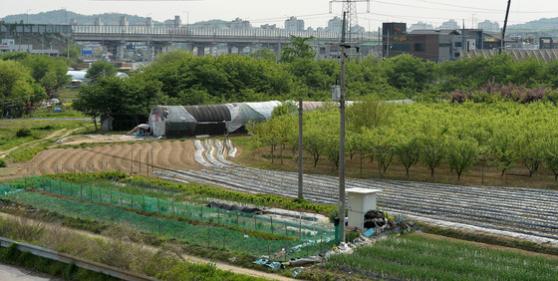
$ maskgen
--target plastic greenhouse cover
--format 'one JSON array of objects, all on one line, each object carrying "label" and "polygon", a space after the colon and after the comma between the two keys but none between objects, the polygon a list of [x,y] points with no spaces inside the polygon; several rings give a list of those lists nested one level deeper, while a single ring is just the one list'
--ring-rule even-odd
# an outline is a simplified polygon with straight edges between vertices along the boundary
[{"label": "plastic greenhouse cover", "polygon": [[196,123],[197,121],[191,114],[187,112],[183,106],[158,106],[152,110],[149,119],[149,124],[152,130],[154,136],[164,136],[166,133],[166,122],[173,122]]},{"label": "plastic greenhouse cover", "polygon": [[243,103],[253,109],[255,111],[262,115],[266,118],[266,120],[271,118],[274,109],[282,105],[282,103],[278,101],[271,101],[267,102],[261,102]]},{"label": "plastic greenhouse cover", "polygon": [[247,124],[248,122],[253,121],[257,122],[260,121],[264,121],[268,119],[265,116],[255,110],[251,107],[246,104],[241,103],[237,104],[229,104],[228,106],[231,112],[232,120],[226,124],[228,133],[231,133],[236,131]]}]

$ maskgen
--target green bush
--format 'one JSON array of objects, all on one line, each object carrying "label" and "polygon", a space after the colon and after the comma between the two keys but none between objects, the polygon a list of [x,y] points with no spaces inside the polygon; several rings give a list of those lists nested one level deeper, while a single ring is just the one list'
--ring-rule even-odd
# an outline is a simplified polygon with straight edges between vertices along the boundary
[{"label": "green bush", "polygon": [[21,138],[31,136],[32,133],[30,129],[24,128],[19,129],[16,133],[16,137]]},{"label": "green bush", "polygon": [[4,168],[7,167],[6,162],[2,159],[0,159],[0,168]]}]

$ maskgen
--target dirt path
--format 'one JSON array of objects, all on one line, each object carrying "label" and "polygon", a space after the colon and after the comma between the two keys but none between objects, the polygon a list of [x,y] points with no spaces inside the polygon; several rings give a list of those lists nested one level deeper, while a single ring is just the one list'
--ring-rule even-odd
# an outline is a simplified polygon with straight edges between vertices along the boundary
[{"label": "dirt path", "polygon": [[[197,264],[210,264],[215,265],[218,269],[238,274],[270,280],[285,281],[296,281],[294,279],[275,274],[244,268],[220,262],[188,255],[182,255],[183,259],[189,262]],[[20,217],[5,213],[0,212],[0,217],[9,220],[28,223],[34,225],[41,224],[48,228],[53,229],[65,231],[85,236],[94,239],[98,239],[106,241],[113,241],[113,238],[84,231],[70,228],[58,225],[50,224],[45,222],[29,219],[21,220]],[[162,249],[156,247],[129,242],[125,242],[131,244],[129,245],[139,246],[151,252],[157,252]]]},{"label": "dirt path", "polygon": [[58,137],[62,137],[63,133],[68,130],[66,129],[63,129],[52,132],[44,138],[24,143],[4,151],[0,151],[0,158],[5,158],[12,152],[19,149],[24,147],[28,147],[47,140],[53,139]]}]

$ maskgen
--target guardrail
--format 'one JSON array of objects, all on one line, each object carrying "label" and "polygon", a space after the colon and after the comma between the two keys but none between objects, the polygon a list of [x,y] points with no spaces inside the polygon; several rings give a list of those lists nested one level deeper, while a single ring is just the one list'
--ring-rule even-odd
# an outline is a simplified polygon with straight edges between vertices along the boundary
[{"label": "guardrail", "polygon": [[98,263],[85,260],[48,249],[24,243],[17,242],[6,238],[0,237],[0,247],[8,248],[15,244],[16,249],[22,252],[30,253],[36,256],[59,262],[67,264],[72,264],[80,268],[90,271],[102,274],[127,281],[157,281],[158,279],[153,278],[130,272],[113,267]]},{"label": "guardrail", "polygon": [[[313,37],[317,39],[330,40],[340,40],[341,36],[340,32],[316,31],[301,31],[295,32],[282,29],[261,29],[257,28],[247,29],[229,29],[207,28],[192,28],[187,26],[181,27],[155,26],[112,26],[106,25],[102,26],[82,25],[75,25],[71,27],[73,35],[108,35],[161,36],[190,37],[207,37],[230,38],[284,38],[288,39],[292,36],[303,37]],[[370,33],[365,32],[363,33],[356,33],[351,35],[352,39],[365,40],[372,40],[378,38]]]}]

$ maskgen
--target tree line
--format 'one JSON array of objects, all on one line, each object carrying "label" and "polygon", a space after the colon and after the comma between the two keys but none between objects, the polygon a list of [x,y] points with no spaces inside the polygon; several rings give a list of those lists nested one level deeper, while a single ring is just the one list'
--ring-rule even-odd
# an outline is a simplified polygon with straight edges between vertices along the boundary
[{"label": "tree line", "polygon": [[[348,159],[359,159],[361,172],[365,163],[375,162],[380,175],[385,175],[394,163],[398,163],[405,168],[408,177],[418,163],[429,169],[433,178],[440,167],[448,167],[459,179],[470,169],[475,166],[498,169],[503,178],[512,168],[521,168],[531,177],[544,169],[558,180],[558,130],[555,125],[558,120],[558,109],[550,102],[537,102],[526,105],[505,101],[490,104],[466,102],[462,104],[440,103],[419,103],[408,105],[390,104],[373,99],[367,99],[349,106],[347,116],[348,128],[346,150]],[[320,161],[327,161],[336,166],[339,160],[338,125],[338,114],[335,106],[305,113],[303,147],[307,155],[316,167]],[[297,127],[296,116],[289,114],[278,114],[268,122],[249,125],[249,131],[258,147],[268,147],[272,162],[283,161],[284,155],[294,155],[297,148]]]},{"label": "tree line", "polygon": [[39,103],[46,99],[55,95],[56,91],[68,83],[71,79],[67,76],[68,62],[64,59],[38,55],[32,55],[25,53],[8,53],[0,56],[0,108],[2,116],[11,118],[20,117],[31,112],[36,106]]},{"label": "tree line", "polygon": [[[249,56],[231,55],[198,57],[184,51],[174,51],[160,55],[149,65],[131,74],[129,80],[118,79],[98,73],[89,75],[96,81],[109,80],[83,87],[79,99],[76,103],[78,109],[93,116],[126,118],[145,121],[150,108],[155,104],[178,105],[190,105],[250,101],[283,100],[302,98],[309,100],[329,100],[331,96],[331,86],[337,83],[339,75],[339,65],[336,59],[315,59],[316,54],[308,44],[308,38],[295,38],[284,48],[279,58],[271,50],[261,49]],[[382,59],[371,57],[349,59],[347,67],[347,80],[348,98],[354,100],[370,96],[382,99],[401,99],[408,98],[427,101],[450,100],[459,103],[469,100],[479,102],[497,102],[501,100],[511,100],[525,103],[542,100],[555,101],[558,96],[558,62],[540,63],[534,60],[516,61],[506,55],[496,56],[489,58],[476,58],[445,62],[437,64],[408,55],[401,55],[393,58]],[[109,71],[106,67],[100,67],[96,70]],[[140,102],[140,108],[134,104]]]}]

